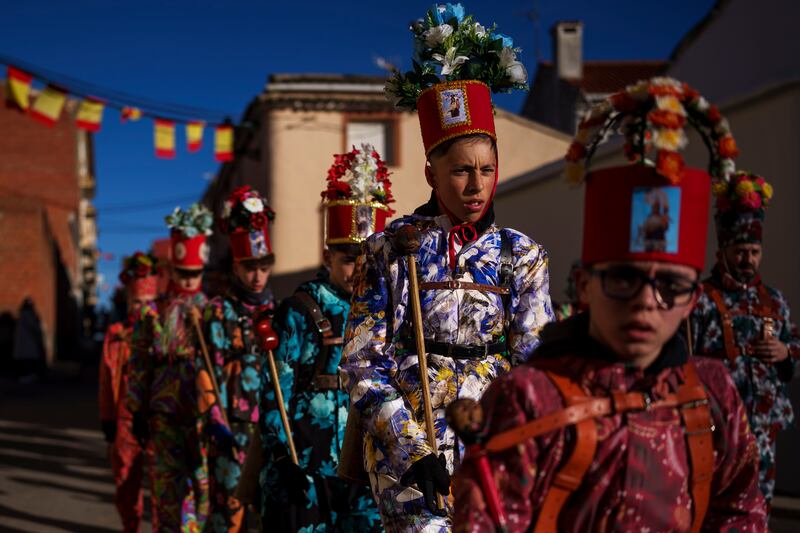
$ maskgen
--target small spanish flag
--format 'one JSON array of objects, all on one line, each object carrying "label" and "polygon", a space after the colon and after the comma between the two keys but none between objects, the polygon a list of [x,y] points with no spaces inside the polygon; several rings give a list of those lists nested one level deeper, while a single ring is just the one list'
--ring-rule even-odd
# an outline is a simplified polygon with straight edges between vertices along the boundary
[{"label": "small spanish flag", "polygon": [[175,125],[174,121],[159,119],[154,120],[155,149],[157,157],[169,159],[174,158],[176,154],[175,129]]},{"label": "small spanish flag", "polygon": [[195,121],[186,123],[186,133],[188,152],[196,152],[201,149],[202,143],[204,124],[203,122]]},{"label": "small spanish flag", "polygon": [[76,126],[81,129],[92,132],[96,132],[100,130],[105,103],[92,98],[85,98],[80,104],[77,112],[76,121]]},{"label": "small spanish flag", "polygon": [[124,106],[121,111],[121,121],[124,123],[129,120],[134,122],[140,120],[142,116],[142,112],[139,108],[127,106]]},{"label": "small spanish flag", "polygon": [[32,76],[9,65],[7,71],[8,86],[10,95],[19,108],[23,110],[28,110]]},{"label": "small spanish flag", "polygon": [[216,161],[221,162],[231,161],[233,158],[233,127],[229,125],[221,125],[216,127],[215,134],[215,157]]},{"label": "small spanish flag", "polygon": [[39,94],[30,110],[31,117],[44,124],[51,127],[57,123],[59,119],[67,98],[66,92],[49,84]]}]

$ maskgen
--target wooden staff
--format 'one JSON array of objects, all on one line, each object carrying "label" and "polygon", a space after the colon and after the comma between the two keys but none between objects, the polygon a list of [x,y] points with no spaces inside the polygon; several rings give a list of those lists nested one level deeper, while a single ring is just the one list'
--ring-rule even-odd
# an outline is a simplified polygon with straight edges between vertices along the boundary
[{"label": "wooden staff", "polygon": [[199,312],[197,308],[193,307],[190,313],[191,321],[198,339],[205,363],[211,382],[215,399],[220,411],[222,419],[226,427],[230,430],[230,425],[228,419],[227,414],[222,402],[219,388],[214,370],[205,341],[204,336],[199,321]]},{"label": "wooden staff", "polygon": [[261,346],[266,353],[274,392],[278,406],[279,413],[286,436],[289,449],[290,456],[295,465],[299,464],[287,413],[285,407],[281,388],[273,351],[278,345],[278,338],[271,326],[269,318],[265,317],[257,321],[256,330],[261,342]]},{"label": "wooden staff", "polygon": [[[431,403],[428,373],[427,358],[424,342],[421,307],[416,264],[416,254],[419,249],[421,236],[417,228],[410,224],[404,226],[397,231],[394,242],[395,250],[406,258],[408,267],[409,297],[411,301],[413,328],[418,357],[427,440],[433,451],[434,455],[438,457],[438,447]],[[436,491],[438,509],[444,509],[444,502],[441,494]]]}]

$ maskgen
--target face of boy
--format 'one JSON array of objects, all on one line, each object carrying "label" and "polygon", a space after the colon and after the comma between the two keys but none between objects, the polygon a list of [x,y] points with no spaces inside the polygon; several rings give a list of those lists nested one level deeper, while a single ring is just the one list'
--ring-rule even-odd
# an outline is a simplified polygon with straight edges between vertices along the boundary
[{"label": "face of boy", "polygon": [[324,265],[328,268],[331,283],[335,286],[351,295],[353,288],[353,275],[356,258],[356,256],[350,253],[337,250],[325,250],[323,258]]},{"label": "face of boy", "polygon": [[272,269],[272,265],[269,261],[256,259],[255,260],[235,261],[233,265],[234,274],[248,291],[255,293],[260,293],[265,289]]},{"label": "face of boy", "polygon": [[199,290],[202,284],[203,274],[203,270],[190,270],[173,267],[172,269],[171,278],[173,283],[182,290],[188,292],[194,292]]},{"label": "face of boy", "polygon": [[[692,267],[656,262],[608,262],[595,265],[589,270],[581,270],[578,274],[578,288],[581,299],[588,304],[590,315],[589,335],[611,349],[622,360],[627,361],[644,369],[654,362],[660,353],[663,346],[677,331],[682,322],[689,316],[697,298],[697,293],[694,284],[697,280],[698,273]],[[652,285],[643,282],[640,290],[630,298],[624,299],[619,298],[620,282],[615,272],[623,272],[626,277],[633,273],[642,278],[655,279],[664,289],[657,295]],[[676,287],[683,292],[681,297],[676,298],[671,308],[663,303],[670,300],[666,287]]]}]

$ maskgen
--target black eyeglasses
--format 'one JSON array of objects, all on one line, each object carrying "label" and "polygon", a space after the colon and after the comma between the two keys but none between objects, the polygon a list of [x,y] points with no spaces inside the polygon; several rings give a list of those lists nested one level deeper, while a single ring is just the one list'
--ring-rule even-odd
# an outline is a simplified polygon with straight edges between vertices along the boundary
[{"label": "black eyeglasses", "polygon": [[188,279],[195,278],[203,274],[203,269],[193,270],[184,269],[178,268],[174,268],[175,271],[179,278],[184,279]]},{"label": "black eyeglasses", "polygon": [[627,301],[637,296],[646,284],[653,288],[656,302],[661,309],[667,310],[677,306],[683,306],[691,303],[692,295],[698,290],[698,283],[683,276],[669,272],[658,272],[655,277],[651,277],[645,272],[637,268],[628,266],[613,266],[604,270],[589,269],[589,274],[600,276],[603,292],[607,297],[620,301]]}]

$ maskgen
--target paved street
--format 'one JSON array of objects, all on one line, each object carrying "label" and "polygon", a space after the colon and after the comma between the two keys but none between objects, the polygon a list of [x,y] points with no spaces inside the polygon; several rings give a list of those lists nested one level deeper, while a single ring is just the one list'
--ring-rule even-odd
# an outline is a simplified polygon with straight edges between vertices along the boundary
[{"label": "paved street", "polygon": [[[24,385],[0,378],[0,530],[4,533],[60,533],[64,532],[95,533],[119,531],[119,521],[113,503],[113,485],[106,457],[106,447],[97,428],[96,377],[92,371],[81,373],[63,374],[40,383]],[[781,498],[776,501],[778,517],[772,520],[772,530],[776,533],[800,532],[800,499]],[[150,531],[149,522],[143,531]]]}]

